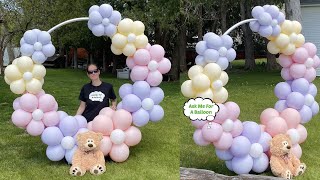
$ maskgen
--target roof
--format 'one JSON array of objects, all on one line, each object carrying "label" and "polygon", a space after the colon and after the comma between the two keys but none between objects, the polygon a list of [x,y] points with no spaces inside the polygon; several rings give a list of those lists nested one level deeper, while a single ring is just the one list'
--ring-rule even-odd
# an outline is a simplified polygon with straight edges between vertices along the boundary
[{"label": "roof", "polygon": [[320,5],[320,0],[300,0],[301,7],[302,6],[309,6],[316,5]]}]

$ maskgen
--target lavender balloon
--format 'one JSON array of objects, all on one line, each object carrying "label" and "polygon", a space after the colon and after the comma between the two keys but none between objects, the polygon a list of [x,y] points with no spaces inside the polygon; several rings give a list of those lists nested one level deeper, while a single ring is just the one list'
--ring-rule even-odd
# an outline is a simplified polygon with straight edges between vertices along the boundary
[{"label": "lavender balloon", "polygon": [[58,145],[54,146],[48,146],[46,150],[46,154],[48,158],[52,161],[59,161],[63,159],[65,155],[65,151],[62,147],[61,145]]},{"label": "lavender balloon", "polygon": [[149,111],[150,119],[151,121],[156,122],[161,120],[164,116],[164,112],[163,108],[159,105],[154,105],[154,107]]},{"label": "lavender balloon", "polygon": [[258,142],[262,147],[263,148],[263,152],[267,152],[269,150],[270,146],[270,142],[272,138],[270,134],[266,132],[263,132],[260,137],[259,141]]},{"label": "lavender balloon", "polygon": [[121,98],[124,98],[126,95],[131,94],[132,94],[132,84],[126,83],[127,84],[123,84],[119,89],[119,94]]},{"label": "lavender balloon", "polygon": [[65,158],[68,163],[68,164],[72,164],[72,159],[74,154],[78,147],[76,146],[75,145],[72,149],[68,150],[65,151]]},{"label": "lavender balloon", "polygon": [[310,83],[309,88],[309,89],[308,93],[315,97],[317,94],[317,87],[312,83]]},{"label": "lavender balloon", "polygon": [[247,138],[248,138],[248,140],[252,143],[257,143],[259,141],[261,134],[261,129],[259,125],[257,123],[253,122],[245,122],[247,123],[243,124],[243,130],[241,135]]},{"label": "lavender balloon", "polygon": [[302,124],[309,122],[311,120],[312,116],[312,111],[309,106],[304,105],[300,110],[299,112],[301,116],[301,123],[304,123]]},{"label": "lavender balloon", "polygon": [[154,102],[155,105],[161,104],[160,103],[164,98],[164,94],[163,90],[159,87],[152,87],[150,90],[150,97]]},{"label": "lavender balloon", "polygon": [[132,112],[132,116],[133,124],[136,126],[141,127],[145,125],[149,122],[150,116],[149,118],[149,113],[145,110],[142,108],[140,108],[140,109],[133,113]]},{"label": "lavender balloon", "polygon": [[150,89],[151,89],[149,84],[145,81],[137,81],[133,84],[132,88],[132,92],[142,100],[150,96]]},{"label": "lavender balloon", "polygon": [[293,80],[293,81],[291,85],[292,91],[297,92],[298,92],[304,95],[308,93],[309,89],[309,82],[304,78],[300,78]]},{"label": "lavender balloon", "polygon": [[286,82],[281,82],[277,84],[274,90],[275,95],[280,99],[283,100],[285,100],[290,93],[292,92],[291,89],[290,85]]},{"label": "lavender balloon", "polygon": [[134,112],[141,108],[141,102],[140,98],[133,94],[128,94],[130,95],[126,95],[122,100],[122,108],[130,112]]},{"label": "lavender balloon", "polygon": [[227,161],[232,160],[233,156],[231,152],[229,151],[231,150],[223,150],[215,149],[217,157],[222,160]]},{"label": "lavender balloon", "polygon": [[281,100],[277,101],[274,107],[274,109],[275,109],[279,112],[281,112],[287,108],[288,108],[287,103],[286,105],[286,100]]},{"label": "lavender balloon", "polygon": [[319,110],[319,104],[316,102],[314,102],[311,107],[313,117],[314,116],[317,114],[318,114]]},{"label": "lavender balloon", "polygon": [[76,118],[72,117],[73,116],[70,116],[66,117],[60,121],[59,126],[60,129],[64,136],[74,136],[77,132],[79,128],[78,122],[77,122]]},{"label": "lavender balloon", "polygon": [[297,110],[299,110],[303,107],[305,100],[304,96],[301,93],[297,92],[293,92],[291,93],[287,96],[287,100],[286,102],[288,107],[293,108]]},{"label": "lavender balloon", "polygon": [[55,146],[60,144],[62,139],[63,139],[63,135],[59,128],[54,126],[52,127],[47,127],[43,132],[41,136],[41,138],[42,142],[48,145],[49,146]]},{"label": "lavender balloon", "polygon": [[269,164],[269,159],[268,157],[264,152],[260,157],[256,158],[253,159],[253,165],[252,170],[257,173],[261,173],[265,171],[268,168]]},{"label": "lavender balloon", "polygon": [[240,174],[247,174],[252,170],[253,166],[253,160],[250,155],[245,155],[247,156],[238,157],[234,157],[232,160],[232,168],[235,173]]},{"label": "lavender balloon", "polygon": [[230,151],[234,157],[235,156],[238,157],[247,155],[250,152],[251,144],[247,137],[241,136],[237,136],[239,137],[235,137],[232,143],[232,147],[231,145]]}]

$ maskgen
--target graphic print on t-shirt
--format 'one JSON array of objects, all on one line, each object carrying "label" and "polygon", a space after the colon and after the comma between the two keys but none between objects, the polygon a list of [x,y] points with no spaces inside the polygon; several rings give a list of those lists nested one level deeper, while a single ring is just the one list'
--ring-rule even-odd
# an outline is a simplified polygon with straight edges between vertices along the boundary
[{"label": "graphic print on t-shirt", "polygon": [[96,101],[103,102],[103,100],[105,96],[105,94],[100,91],[93,91],[95,92],[91,92],[89,95],[89,99],[92,101]]}]

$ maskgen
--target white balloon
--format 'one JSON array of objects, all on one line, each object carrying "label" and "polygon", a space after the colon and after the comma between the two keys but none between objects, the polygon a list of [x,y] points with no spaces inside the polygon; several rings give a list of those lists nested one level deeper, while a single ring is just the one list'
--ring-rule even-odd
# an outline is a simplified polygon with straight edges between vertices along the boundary
[{"label": "white balloon", "polygon": [[30,72],[25,72],[23,75],[23,79],[26,81],[30,81],[33,77],[32,73]]},{"label": "white balloon", "polygon": [[51,39],[51,37],[49,33],[45,31],[41,31],[38,36],[38,42],[39,42],[43,45],[50,43]]},{"label": "white balloon", "polygon": [[42,51],[35,51],[32,56],[33,61],[37,64],[41,64],[47,59],[45,55],[44,55]]},{"label": "white balloon", "polygon": [[223,82],[221,80],[217,80],[213,82],[211,86],[212,86],[213,89],[217,90],[221,88],[222,86],[223,88]]},{"label": "white balloon", "polygon": [[36,42],[33,46],[35,51],[41,51],[42,49],[42,44],[40,42]]},{"label": "white balloon", "polygon": [[54,44],[47,44],[42,47],[42,51],[46,57],[50,57],[54,55],[56,50],[54,46],[52,45]]},{"label": "white balloon", "polygon": [[125,140],[126,136],[124,132],[125,131],[123,131],[120,129],[116,129],[112,131],[110,137],[111,141],[115,144],[122,144]]},{"label": "white balloon", "polygon": [[314,60],[312,58],[308,58],[305,62],[306,63],[304,63],[307,68],[313,67],[314,63]]},{"label": "white balloon", "polygon": [[146,110],[147,110],[147,111],[152,109],[154,105],[154,101],[150,98],[145,98],[142,102],[142,108]]},{"label": "white balloon", "polygon": [[44,114],[42,110],[41,109],[37,109],[32,112],[32,116],[33,120],[39,121],[42,120]]},{"label": "white balloon", "polygon": [[311,94],[307,94],[305,97],[305,105],[306,105],[310,107],[311,107],[315,100],[313,96]]},{"label": "white balloon", "polygon": [[292,142],[292,145],[294,145],[298,143],[300,139],[300,135],[296,129],[289,129],[287,132],[287,133],[290,137]]},{"label": "white balloon", "polygon": [[65,136],[61,141],[61,145],[63,148],[69,150],[67,149],[72,149],[75,145],[75,141],[73,137],[69,136]]},{"label": "white balloon", "polygon": [[223,130],[226,132],[231,132],[233,129],[234,124],[232,120],[230,119],[226,119],[222,125]]},{"label": "white balloon", "polygon": [[134,43],[136,40],[136,35],[134,33],[130,33],[127,38],[128,43]]},{"label": "white balloon", "polygon": [[157,62],[154,60],[153,60],[149,62],[148,65],[148,69],[151,71],[156,71],[158,68],[159,67],[158,62]]},{"label": "white balloon", "polygon": [[251,148],[249,153],[251,157],[256,158],[260,157],[262,155],[263,151],[263,147],[258,143],[255,143],[251,145]]}]

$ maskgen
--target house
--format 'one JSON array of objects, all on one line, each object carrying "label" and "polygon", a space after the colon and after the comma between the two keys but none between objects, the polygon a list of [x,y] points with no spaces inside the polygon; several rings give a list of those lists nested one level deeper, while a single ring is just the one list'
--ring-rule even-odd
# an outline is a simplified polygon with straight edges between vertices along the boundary
[{"label": "house", "polygon": [[10,57],[14,59],[10,59],[9,56],[8,48],[6,48],[4,52],[3,59],[3,65],[5,66],[10,65],[8,64],[20,55],[20,51],[19,48],[13,48],[12,51],[14,57]]}]

